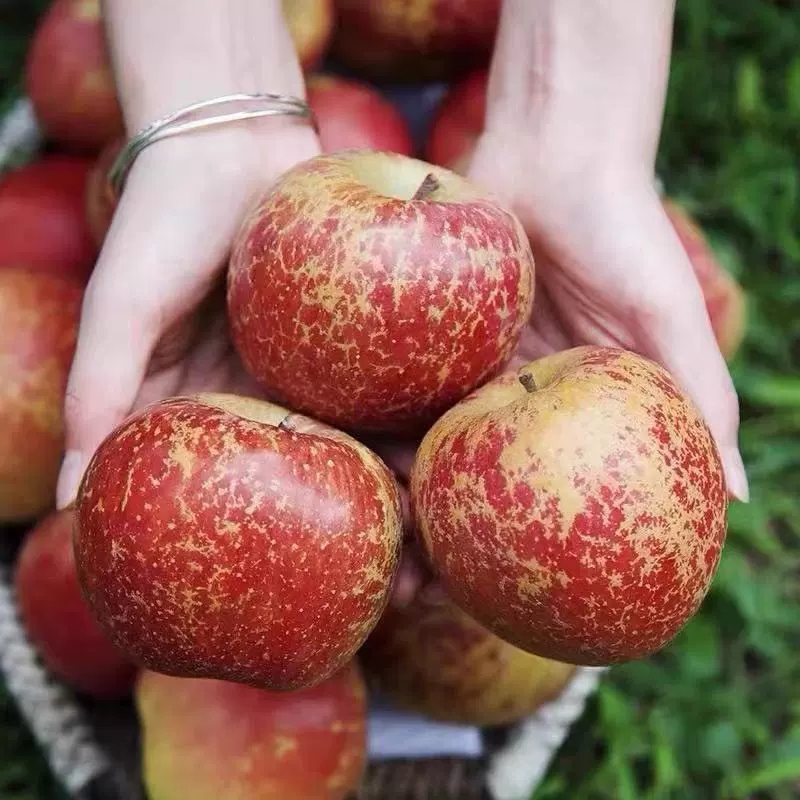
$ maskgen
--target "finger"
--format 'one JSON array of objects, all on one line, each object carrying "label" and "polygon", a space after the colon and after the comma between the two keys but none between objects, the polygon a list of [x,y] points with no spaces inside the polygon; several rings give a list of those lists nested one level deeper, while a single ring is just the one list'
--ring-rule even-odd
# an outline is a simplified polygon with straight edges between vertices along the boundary
[{"label": "finger", "polygon": [[[643,296],[633,311],[635,334],[643,353],[664,365],[691,397],[703,415],[717,443],[723,463],[730,494],[745,502],[749,495],[748,482],[737,442],[739,422],[738,398],[726,363],[714,336],[702,293],[687,256],[660,203],[653,203],[642,210],[640,232],[646,242],[649,258]],[[631,275],[641,273],[642,265],[632,265]]]}]

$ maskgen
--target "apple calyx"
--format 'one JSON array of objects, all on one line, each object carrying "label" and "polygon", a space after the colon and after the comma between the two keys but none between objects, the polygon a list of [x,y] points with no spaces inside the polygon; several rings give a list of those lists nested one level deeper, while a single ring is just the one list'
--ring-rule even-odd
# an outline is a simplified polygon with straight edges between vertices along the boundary
[{"label": "apple calyx", "polygon": [[427,199],[440,188],[440,182],[433,173],[428,173],[410,200],[415,201],[422,201]]}]

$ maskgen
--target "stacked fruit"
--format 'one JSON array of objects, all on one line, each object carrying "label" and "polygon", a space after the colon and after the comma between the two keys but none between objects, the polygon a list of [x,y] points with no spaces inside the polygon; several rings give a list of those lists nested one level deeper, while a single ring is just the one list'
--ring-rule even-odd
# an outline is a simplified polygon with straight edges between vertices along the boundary
[{"label": "stacked fruit", "polygon": [[[360,670],[399,705],[437,718],[484,725],[513,723],[560,693],[578,664],[608,664],[648,655],[665,646],[700,606],[723,546],[727,500],[719,457],[704,421],[663,369],[629,352],[606,348],[578,348],[512,369],[510,363],[533,306],[535,268],[530,246],[515,216],[461,177],[484,116],[485,72],[471,74],[446,97],[432,129],[424,161],[416,160],[404,118],[372,85],[330,75],[310,74],[307,88],[326,154],[299,165],[268,190],[240,228],[227,273],[227,313],[233,344],[260,395],[210,394],[168,398],[135,412],[100,444],[71,509],[53,513],[54,485],[63,449],[62,408],[83,291],[116,205],[105,175],[120,147],[123,126],[102,29],[99,0],[56,0],[35,33],[27,68],[27,89],[51,150],[0,181],[0,524],[39,522],[27,536],[16,565],[16,590],[27,631],[51,671],[81,693],[112,697],[135,689],[143,730],[145,780],[152,797],[238,797],[341,798],[359,781],[365,762],[365,689]],[[341,60],[373,77],[455,76],[467,65],[486,65],[500,3],[438,3],[426,24],[388,4],[340,0],[335,50]],[[740,342],[744,316],[741,294],[683,210],[665,201],[703,286],[720,344],[729,356]],[[318,65],[332,35],[334,11],[325,0],[283,3],[302,63],[309,72]],[[442,590],[428,588],[401,608],[387,605],[403,547],[418,551]],[[401,438],[418,445],[407,487],[377,454]]]}]

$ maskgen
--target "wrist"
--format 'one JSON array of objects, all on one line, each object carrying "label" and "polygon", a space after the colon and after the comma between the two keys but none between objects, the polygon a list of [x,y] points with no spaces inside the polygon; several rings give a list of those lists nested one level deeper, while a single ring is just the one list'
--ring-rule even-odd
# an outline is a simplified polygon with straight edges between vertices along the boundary
[{"label": "wrist", "polygon": [[652,167],[659,138],[669,64],[674,0],[660,0],[632,5],[625,0],[505,0],[491,69],[487,100],[486,131],[510,140],[521,136],[543,149],[542,158],[551,158],[550,150],[568,153],[573,160],[589,162],[599,158],[618,165],[637,161]]},{"label": "wrist", "polygon": [[156,119],[191,104],[229,94],[272,92],[305,98],[305,85],[295,49],[285,23],[280,0],[229,0],[222,4],[214,0],[173,0],[166,4],[152,0],[106,0],[105,11],[116,80],[129,134],[133,134]]}]

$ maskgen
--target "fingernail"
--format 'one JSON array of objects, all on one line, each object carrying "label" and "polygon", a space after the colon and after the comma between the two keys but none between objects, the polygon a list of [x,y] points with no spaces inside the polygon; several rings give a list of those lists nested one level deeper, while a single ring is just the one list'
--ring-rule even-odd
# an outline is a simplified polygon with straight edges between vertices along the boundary
[{"label": "fingernail", "polygon": [[63,460],[57,486],[56,497],[56,505],[58,510],[62,510],[74,501],[84,468],[82,453],[78,451],[68,451]]},{"label": "fingernail", "polygon": [[725,450],[722,455],[723,464],[725,469],[726,479],[729,493],[736,499],[744,503],[749,502],[749,485],[743,461],[738,448],[732,447]]}]

